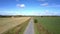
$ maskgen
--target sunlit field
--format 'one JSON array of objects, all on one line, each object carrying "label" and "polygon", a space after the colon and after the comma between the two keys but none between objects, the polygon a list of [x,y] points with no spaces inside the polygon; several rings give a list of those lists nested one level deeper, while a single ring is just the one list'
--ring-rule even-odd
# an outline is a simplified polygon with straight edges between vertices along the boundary
[{"label": "sunlit field", "polygon": [[[41,34],[44,33],[44,34],[60,34],[60,17],[59,16],[54,16],[54,17],[51,16],[51,17],[46,17],[46,16],[45,17],[34,17],[34,19],[37,19],[38,23],[36,23],[36,26],[38,25],[37,29],[38,28],[38,31],[40,26],[40,31],[39,31]],[[41,29],[41,28],[43,28]],[[41,32],[43,32],[41,33]],[[41,31],[42,30],[42,31]],[[44,32],[45,32],[45,33]],[[47,33],[46,33],[47,32]]]},{"label": "sunlit field", "polygon": [[[15,17],[3,18],[5,17],[1,18],[0,16],[0,34],[5,32],[9,30],[10,28],[10,30],[14,28],[15,30],[16,26],[20,25],[18,26],[21,27],[19,26],[26,27],[24,26],[23,26],[24,24],[23,23],[26,23],[27,24],[29,19],[31,18],[29,17]],[[21,25],[22,24],[23,24],[23,25]],[[8,34],[8,33],[7,32],[7,34]]]},{"label": "sunlit field", "polygon": [[[34,19],[34,30],[35,34],[60,34],[60,16],[36,16],[31,19]],[[26,29],[27,26],[31,18],[32,17],[2,17],[4,18],[0,17],[0,34],[23,34],[25,29]]]}]

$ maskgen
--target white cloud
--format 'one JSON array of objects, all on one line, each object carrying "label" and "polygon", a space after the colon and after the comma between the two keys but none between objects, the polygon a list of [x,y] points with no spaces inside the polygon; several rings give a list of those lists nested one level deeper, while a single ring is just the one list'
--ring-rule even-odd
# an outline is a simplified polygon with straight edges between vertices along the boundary
[{"label": "white cloud", "polygon": [[49,10],[45,10],[41,12],[41,16],[42,15],[50,14]]},{"label": "white cloud", "polygon": [[30,12],[26,11],[28,12],[24,11],[23,12],[17,11],[4,11],[4,14],[3,11],[0,11],[1,14],[4,15],[38,15],[36,16],[41,15],[50,15],[48,16],[53,15],[60,15],[60,12],[54,11],[45,10],[43,11],[38,12],[40,11],[28,11]]},{"label": "white cloud", "polygon": [[50,15],[48,16],[53,15],[60,15],[60,12],[56,12],[55,10],[55,12],[47,10],[43,10],[45,11],[40,12],[40,15]]},{"label": "white cloud", "polygon": [[42,3],[44,4],[39,4],[42,6],[48,6],[48,3]]},{"label": "white cloud", "polygon": [[26,7],[25,6],[25,4],[17,4],[17,7],[22,8]]},{"label": "white cloud", "polygon": [[60,7],[60,5],[49,5],[51,6],[46,6],[49,7]]}]

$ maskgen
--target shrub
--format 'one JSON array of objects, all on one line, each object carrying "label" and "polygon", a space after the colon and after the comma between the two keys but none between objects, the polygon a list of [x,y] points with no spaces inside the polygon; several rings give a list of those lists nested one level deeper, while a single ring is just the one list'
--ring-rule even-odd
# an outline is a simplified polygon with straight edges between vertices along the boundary
[{"label": "shrub", "polygon": [[38,23],[37,19],[34,19],[34,23]]}]

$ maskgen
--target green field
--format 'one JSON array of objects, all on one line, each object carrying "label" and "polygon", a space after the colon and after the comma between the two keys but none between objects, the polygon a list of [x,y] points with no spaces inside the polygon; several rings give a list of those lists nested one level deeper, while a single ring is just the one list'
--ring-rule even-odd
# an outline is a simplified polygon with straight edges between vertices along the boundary
[{"label": "green field", "polygon": [[38,23],[41,24],[42,24],[42,26],[50,32],[53,32],[53,34],[60,34],[60,17],[56,16],[57,17],[34,17],[34,19],[37,19]]},{"label": "green field", "polygon": [[34,24],[34,30],[35,34],[40,34],[36,25],[38,24]]}]

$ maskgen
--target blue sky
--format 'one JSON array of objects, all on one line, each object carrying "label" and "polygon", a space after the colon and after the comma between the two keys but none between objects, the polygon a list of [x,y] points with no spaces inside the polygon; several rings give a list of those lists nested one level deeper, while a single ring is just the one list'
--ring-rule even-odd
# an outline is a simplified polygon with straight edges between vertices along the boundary
[{"label": "blue sky", "polygon": [[0,0],[0,15],[60,15],[60,0]]}]

